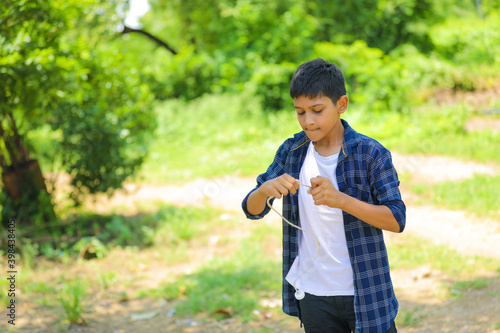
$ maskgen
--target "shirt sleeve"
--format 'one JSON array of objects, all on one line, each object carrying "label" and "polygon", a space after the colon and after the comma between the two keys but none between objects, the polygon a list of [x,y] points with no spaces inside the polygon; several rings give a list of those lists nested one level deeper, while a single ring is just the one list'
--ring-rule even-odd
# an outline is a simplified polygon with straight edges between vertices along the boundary
[{"label": "shirt sleeve", "polygon": [[[248,198],[252,192],[258,189],[262,184],[268,180],[276,178],[284,174],[284,168],[286,160],[288,149],[290,145],[290,140],[288,140],[282,144],[278,150],[272,163],[268,168],[266,172],[263,173],[257,177],[257,186],[251,191],[247,195],[244,199],[242,203],[242,208],[247,218],[255,220],[263,218],[271,209],[266,205],[264,210],[262,213],[255,215],[250,214],[247,209],[247,204]],[[270,202],[272,205],[274,198]]]},{"label": "shirt sleeve", "polygon": [[371,174],[372,194],[376,204],[387,206],[393,214],[400,228],[400,233],[404,230],[406,222],[406,208],[401,196],[399,188],[400,182],[395,168],[392,162],[390,151],[384,148],[379,156],[374,160]]}]

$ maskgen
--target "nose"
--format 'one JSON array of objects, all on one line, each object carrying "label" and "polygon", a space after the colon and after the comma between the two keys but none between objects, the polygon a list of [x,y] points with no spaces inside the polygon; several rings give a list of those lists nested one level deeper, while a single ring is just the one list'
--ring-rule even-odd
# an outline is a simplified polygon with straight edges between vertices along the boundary
[{"label": "nose", "polygon": [[305,123],[307,126],[311,126],[315,124],[314,118],[312,114],[310,114],[306,113],[306,116]]}]

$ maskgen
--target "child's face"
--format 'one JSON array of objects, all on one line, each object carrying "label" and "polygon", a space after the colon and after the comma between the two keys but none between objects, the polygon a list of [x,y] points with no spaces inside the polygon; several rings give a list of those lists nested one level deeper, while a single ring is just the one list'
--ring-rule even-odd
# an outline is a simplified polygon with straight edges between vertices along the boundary
[{"label": "child's face", "polygon": [[343,96],[337,102],[336,106],[330,98],[325,96],[321,97],[312,98],[301,96],[294,99],[294,106],[297,112],[297,118],[303,130],[311,141],[328,145],[338,141],[339,137],[342,133],[342,126],[340,120],[340,114],[346,110],[347,106],[347,97]]}]

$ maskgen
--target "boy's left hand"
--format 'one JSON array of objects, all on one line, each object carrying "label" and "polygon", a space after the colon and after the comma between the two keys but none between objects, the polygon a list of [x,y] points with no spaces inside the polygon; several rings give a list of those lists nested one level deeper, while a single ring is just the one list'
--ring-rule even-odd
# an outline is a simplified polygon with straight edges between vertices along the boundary
[{"label": "boy's left hand", "polygon": [[314,204],[317,205],[325,205],[334,208],[340,208],[342,197],[343,194],[336,189],[328,178],[320,176],[310,179],[312,187],[308,192],[313,196]]}]

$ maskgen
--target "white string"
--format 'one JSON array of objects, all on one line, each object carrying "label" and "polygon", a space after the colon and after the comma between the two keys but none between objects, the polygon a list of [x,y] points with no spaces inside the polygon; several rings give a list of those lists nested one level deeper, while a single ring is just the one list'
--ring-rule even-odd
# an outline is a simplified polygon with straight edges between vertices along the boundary
[{"label": "white string", "polygon": [[[274,198],[275,197],[268,197],[267,202],[267,206],[275,212],[286,222],[291,226],[296,228],[302,231],[303,232],[308,233],[314,236],[317,242],[318,247],[317,252],[313,260],[306,270],[305,270],[297,277],[292,285],[296,292],[298,292],[298,288],[295,287],[298,280],[300,278],[312,267],[318,256],[321,248],[320,242],[318,238],[313,232],[305,230],[298,226],[290,222],[285,218],[271,205],[270,200]],[[304,186],[311,187],[307,185],[306,185],[302,185]]]}]

